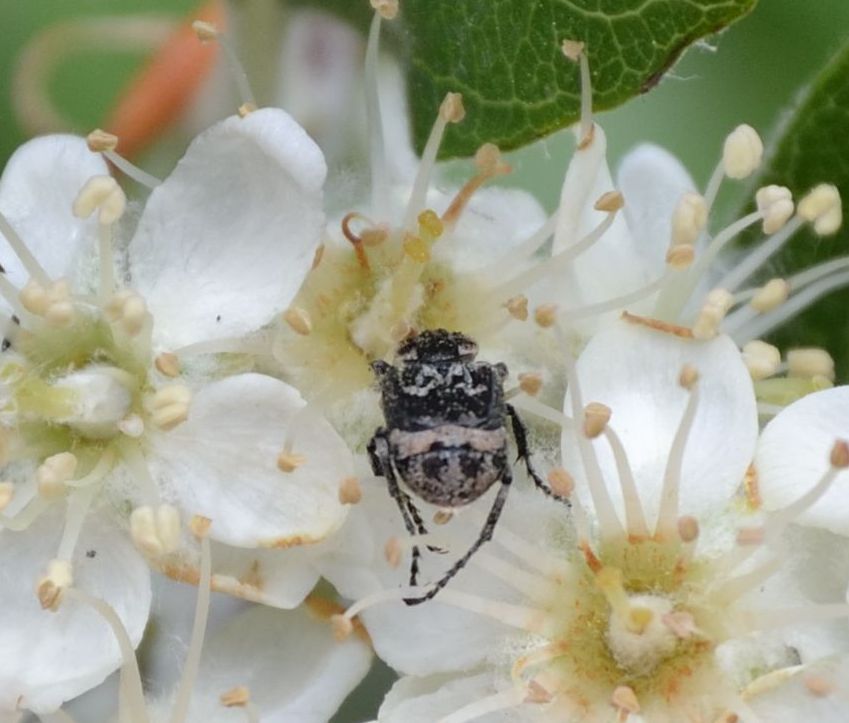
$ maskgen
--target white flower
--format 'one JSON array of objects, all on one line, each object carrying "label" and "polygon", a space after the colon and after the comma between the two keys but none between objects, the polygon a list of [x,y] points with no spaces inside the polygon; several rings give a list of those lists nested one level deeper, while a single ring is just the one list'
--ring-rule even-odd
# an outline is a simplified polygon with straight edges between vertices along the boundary
[{"label": "white flower", "polygon": [[[17,319],[5,318],[5,333],[11,344],[2,356],[5,485],[2,535],[33,549],[27,575],[20,564],[9,591],[18,607],[7,607],[8,645],[3,646],[0,697],[4,706],[47,710],[96,683],[118,664],[118,650],[112,643],[88,646],[86,625],[68,611],[68,635],[57,635],[48,624],[53,612],[30,610],[36,577],[42,606],[61,609],[64,588],[88,585],[83,540],[129,523],[133,540],[143,553],[164,566],[176,564],[172,553],[181,540],[179,507],[187,514],[201,514],[215,521],[212,536],[220,543],[245,548],[296,546],[323,539],[341,525],[348,511],[338,492],[352,472],[350,453],[335,431],[285,382],[243,370],[258,342],[246,337],[287,307],[312,261],[323,223],[321,188],[325,171],[321,152],[285,112],[269,109],[225,120],[197,138],[171,176],[152,192],[126,250],[126,269],[113,261],[113,240],[124,205],[123,195],[82,139],[57,135],[29,142],[14,155],[0,182],[4,243],[2,296]],[[232,550],[218,579],[222,590],[296,606],[320,576],[309,559]],[[145,567],[117,559],[118,549],[131,559],[135,553],[115,543],[116,553],[98,564],[117,603],[138,589],[120,610],[137,643],[149,606]],[[50,529],[61,529],[61,508],[65,509],[64,533],[51,535],[53,554],[30,540],[43,535],[41,518],[54,520]],[[56,667],[49,678],[73,680],[60,690],[41,677],[48,661]],[[85,649],[88,655],[57,657],[51,645]],[[232,352],[235,365],[208,354]]]},{"label": "white flower", "polygon": [[[593,337],[572,372],[565,407],[562,456],[576,480],[572,512],[532,491],[514,489],[493,541],[429,604],[407,609],[398,600],[407,590],[379,592],[401,576],[374,553],[368,586],[360,576],[345,593],[365,599],[351,610],[359,610],[380,655],[404,674],[381,708],[381,721],[610,720],[612,715],[655,721],[716,720],[730,712],[747,721],[759,694],[795,666],[849,651],[843,618],[849,614],[845,599],[849,562],[836,539],[816,539],[796,522],[849,462],[849,447],[823,432],[797,462],[816,471],[817,491],[806,495],[804,488],[772,515],[763,512],[758,491],[771,485],[774,473],[760,459],[771,454],[768,435],[757,445],[757,413],[750,377],[733,342],[723,335],[704,342],[674,328],[649,328],[642,319],[615,324]],[[462,551],[479,529],[479,519],[470,511],[451,523],[462,530],[431,535],[433,543]],[[613,415],[585,436],[583,410],[590,401],[607,406]],[[399,525],[386,510],[371,514],[376,536]],[[841,560],[840,580],[818,567],[826,554]],[[432,581],[445,565],[430,555]],[[758,473],[749,469],[757,453]],[[833,413],[835,399],[823,404]]]}]

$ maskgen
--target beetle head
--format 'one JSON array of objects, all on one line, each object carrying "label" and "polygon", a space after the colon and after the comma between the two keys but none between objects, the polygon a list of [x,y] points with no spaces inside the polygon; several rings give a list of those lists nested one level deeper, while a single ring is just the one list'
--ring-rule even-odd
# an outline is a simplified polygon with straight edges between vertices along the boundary
[{"label": "beetle head", "polygon": [[442,329],[424,331],[403,341],[397,350],[397,358],[403,362],[436,362],[455,361],[470,362],[476,357],[478,350],[477,344],[471,339],[462,333],[449,331]]}]

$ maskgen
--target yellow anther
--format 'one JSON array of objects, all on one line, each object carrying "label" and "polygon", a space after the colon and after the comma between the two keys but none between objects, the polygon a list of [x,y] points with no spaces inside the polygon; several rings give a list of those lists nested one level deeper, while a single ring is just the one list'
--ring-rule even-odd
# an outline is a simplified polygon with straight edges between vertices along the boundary
[{"label": "yellow anther", "polygon": [[695,385],[698,382],[699,376],[698,370],[693,365],[685,364],[682,368],[679,377],[679,384],[683,389],[691,390]]},{"label": "yellow anther", "polygon": [[250,701],[250,691],[247,687],[243,686],[237,686],[221,694],[219,698],[221,705],[228,708],[233,707],[245,707]]},{"label": "yellow anther", "polygon": [[207,537],[213,521],[207,517],[199,515],[194,515],[189,522],[189,528],[195,538],[199,540]]},{"label": "yellow anther", "polygon": [[440,116],[444,121],[455,124],[461,122],[465,116],[465,111],[462,94],[449,92],[447,93],[440,106],[439,112]]},{"label": "yellow anther", "polygon": [[277,468],[286,473],[290,473],[307,462],[306,457],[299,454],[284,451],[279,454],[277,458]]},{"label": "yellow anther", "polygon": [[427,263],[430,259],[430,250],[429,245],[426,241],[419,237],[411,234],[407,234],[403,245],[405,254],[414,261],[421,263]]},{"label": "yellow anther", "polygon": [[49,562],[46,575],[39,580],[36,587],[36,593],[41,607],[46,610],[56,611],[60,604],[65,590],[73,584],[73,573],[70,561],[54,559]]},{"label": "yellow anther", "polygon": [[179,359],[175,354],[168,352],[163,352],[156,357],[154,361],[154,365],[157,370],[165,376],[173,378],[178,376],[180,372],[180,364]]},{"label": "yellow anther", "polygon": [[557,305],[553,304],[545,304],[537,307],[534,311],[534,320],[541,328],[548,328],[554,325],[556,321],[557,311]]},{"label": "yellow anther", "polygon": [[89,133],[86,139],[88,148],[93,152],[99,152],[114,151],[118,144],[118,137],[101,129],[95,129]]},{"label": "yellow anther", "polygon": [[849,467],[849,444],[843,440],[837,440],[833,446],[830,455],[830,462],[833,467],[843,469]]},{"label": "yellow anther", "polygon": [[624,207],[625,203],[623,195],[617,191],[610,191],[605,193],[597,199],[594,205],[594,209],[599,211],[611,213],[620,210]]},{"label": "yellow anther", "polygon": [[575,487],[575,481],[571,474],[563,468],[553,468],[547,475],[548,482],[553,492],[559,496],[569,498],[573,492]]},{"label": "yellow anther", "polygon": [[362,488],[357,477],[345,477],[340,484],[338,495],[340,503],[348,505],[360,503],[362,497]]},{"label": "yellow anther", "polygon": [[418,216],[419,231],[423,238],[431,242],[439,238],[442,234],[444,230],[444,226],[442,221],[438,215],[432,209],[424,209]]},{"label": "yellow anther", "polygon": [[537,396],[543,385],[543,380],[541,374],[533,372],[525,372],[518,375],[519,387],[524,393],[530,396]]},{"label": "yellow anther", "polygon": [[282,317],[289,327],[299,335],[306,336],[310,334],[312,330],[312,322],[309,313],[304,309],[300,307],[291,307],[282,314]]},{"label": "yellow anther", "polygon": [[562,41],[561,48],[563,55],[570,60],[574,62],[578,61],[585,48],[585,43],[574,40],[567,39]]},{"label": "yellow anther", "polygon": [[590,402],[584,409],[583,425],[582,426],[583,434],[589,439],[594,439],[603,433],[610,419],[612,412],[610,408],[603,404],[596,402]]},{"label": "yellow anther", "polygon": [[504,305],[510,315],[514,318],[521,321],[527,320],[529,314],[528,309],[528,300],[526,296],[522,295],[517,295],[507,300]]}]

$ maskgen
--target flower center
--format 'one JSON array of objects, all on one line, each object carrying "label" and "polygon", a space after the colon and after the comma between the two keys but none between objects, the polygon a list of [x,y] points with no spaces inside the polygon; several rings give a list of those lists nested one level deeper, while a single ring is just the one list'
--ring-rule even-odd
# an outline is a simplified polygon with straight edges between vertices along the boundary
[{"label": "flower center", "polygon": [[136,381],[131,375],[114,366],[93,365],[67,375],[52,385],[53,389],[61,393],[70,392],[74,411],[66,417],[57,419],[87,438],[107,438],[119,433],[118,423],[128,415],[132,402],[132,392],[128,384],[132,384]]}]

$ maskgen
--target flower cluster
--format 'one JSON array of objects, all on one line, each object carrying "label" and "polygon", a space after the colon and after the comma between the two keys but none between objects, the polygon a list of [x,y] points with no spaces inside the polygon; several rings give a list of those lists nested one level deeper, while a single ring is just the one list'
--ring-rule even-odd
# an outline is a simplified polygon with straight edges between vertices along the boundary
[{"label": "flower cluster", "polygon": [[[759,338],[846,280],[844,258],[785,278],[765,278],[765,263],[805,225],[822,237],[836,233],[843,220],[836,188],[819,184],[797,202],[783,186],[758,189],[755,210],[723,226],[712,211],[722,183],[752,177],[763,159],[762,141],[749,125],[731,131],[704,193],[669,152],[644,145],[624,158],[615,183],[607,165],[605,133],[592,116],[591,71],[581,42],[563,42],[563,64],[576,63],[582,78],[582,110],[558,208],[549,217],[528,193],[483,184],[511,170],[495,145],[480,147],[473,177],[452,191],[434,181],[439,145],[448,125],[465,119],[461,95],[445,96],[421,159],[393,141],[402,101],[378,80],[380,25],[396,16],[397,2],[372,0],[375,12],[366,52],[365,84],[370,136],[370,191],[337,214],[323,153],[303,128],[282,109],[257,109],[246,87],[239,112],[198,135],[169,177],[160,182],[117,155],[114,135],[48,136],[28,142],[11,158],[0,180],[0,319],[4,334],[0,358],[0,554],[5,615],[0,627],[0,717],[30,711],[48,718],[116,672],[121,721],[327,720],[367,673],[374,652],[401,674],[380,708],[378,721],[791,721],[803,705],[827,723],[845,718],[849,565],[843,472],[849,464],[849,391],[834,384],[833,362],[823,349],[780,351]],[[473,504],[437,507],[392,486],[395,470],[368,466],[368,441],[383,421],[372,369],[394,362],[398,345],[425,330],[461,331],[498,372],[517,439],[546,473],[492,488]],[[184,590],[165,578],[197,586],[194,623],[179,682],[156,642],[185,606]],[[144,201],[129,201],[103,158],[146,186]],[[743,231],[759,224],[763,237],[743,255],[730,246]],[[213,25],[197,23],[201,40],[226,42]],[[438,381],[421,378],[412,393],[424,396]],[[140,669],[134,650],[153,637]],[[231,606],[212,591],[255,603]],[[401,566],[417,572],[405,588]]]}]

